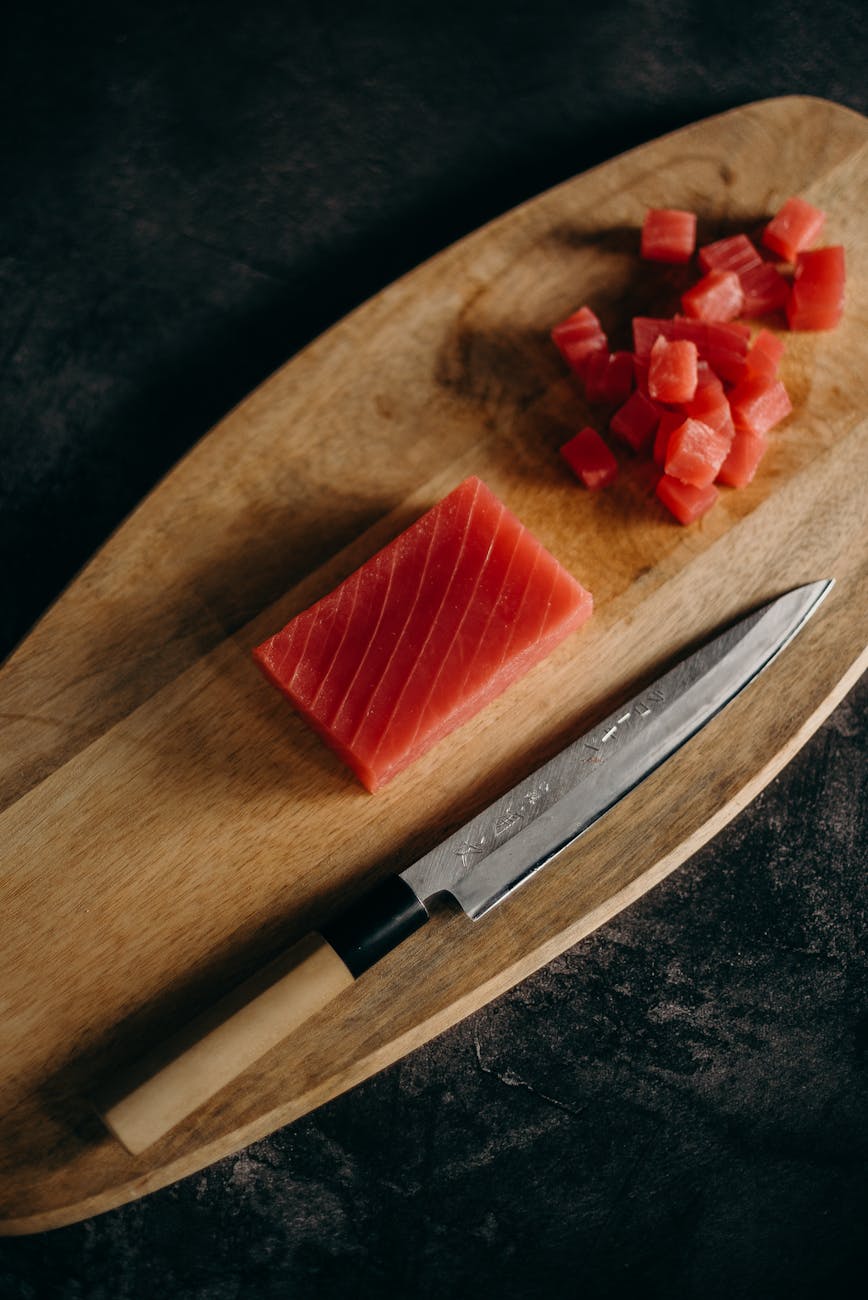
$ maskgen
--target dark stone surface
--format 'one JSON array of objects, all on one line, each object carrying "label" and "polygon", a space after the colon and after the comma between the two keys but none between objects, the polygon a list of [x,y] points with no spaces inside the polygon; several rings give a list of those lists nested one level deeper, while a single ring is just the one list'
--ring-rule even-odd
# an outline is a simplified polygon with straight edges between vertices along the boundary
[{"label": "dark stone surface", "polygon": [[[563,0],[500,4],[333,4],[326,15],[306,4],[21,4],[5,15],[0,347],[0,649],[8,649],[153,483],[223,412],[309,338],[419,260],[518,201],[658,132],[758,97],[803,91],[867,110],[862,6],[845,2],[809,7],[639,0],[593,7]],[[473,1295],[739,1299],[854,1294],[865,1269],[868,1011],[865,948],[865,685],[855,691],[776,782],[712,844],[637,906],[494,1005],[364,1086],[247,1151],[144,1201],[43,1237],[0,1242],[0,1296],[72,1300]]]}]

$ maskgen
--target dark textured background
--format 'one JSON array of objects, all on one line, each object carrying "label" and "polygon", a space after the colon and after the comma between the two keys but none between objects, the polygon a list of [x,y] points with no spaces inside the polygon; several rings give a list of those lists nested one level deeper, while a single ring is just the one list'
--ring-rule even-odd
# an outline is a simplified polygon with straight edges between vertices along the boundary
[{"label": "dark textured background", "polygon": [[[0,650],[7,651],[145,492],[213,422],[297,348],[404,270],[518,201],[623,149],[713,112],[776,93],[811,92],[868,111],[863,5],[626,0],[606,6],[554,0],[524,4],[333,3],[326,18],[311,3],[153,3],[18,4],[4,14],[0,276]],[[865,686],[860,687],[753,807],[652,895],[509,995],[366,1085],[246,1152],[138,1204],[39,1238],[0,1242],[0,1296],[88,1300],[472,1295],[691,1298],[861,1296],[868,1224],[865,906]]]}]

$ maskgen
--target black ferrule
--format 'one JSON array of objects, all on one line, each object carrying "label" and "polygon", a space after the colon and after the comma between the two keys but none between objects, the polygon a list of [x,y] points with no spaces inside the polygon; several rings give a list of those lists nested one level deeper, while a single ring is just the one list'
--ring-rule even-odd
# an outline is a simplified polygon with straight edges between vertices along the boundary
[{"label": "black ferrule", "polygon": [[366,894],[328,926],[322,928],[321,932],[356,978],[428,921],[428,912],[410,887],[399,876],[392,876]]}]

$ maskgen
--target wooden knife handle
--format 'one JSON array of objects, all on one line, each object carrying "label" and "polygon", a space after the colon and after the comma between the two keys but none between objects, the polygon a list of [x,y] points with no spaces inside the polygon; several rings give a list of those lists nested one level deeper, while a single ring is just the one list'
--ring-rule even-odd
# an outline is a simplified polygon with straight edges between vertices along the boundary
[{"label": "wooden knife handle", "polygon": [[139,1154],[181,1122],[353,983],[356,978],[428,919],[428,912],[407,884],[394,876],[362,898],[325,931],[329,938],[312,932],[179,1031],[96,1098],[97,1111],[110,1131],[132,1155]]},{"label": "wooden knife handle", "polygon": [[353,982],[352,973],[329,944],[319,934],[310,934],[187,1026],[133,1068],[129,1085],[109,1103],[96,1106],[106,1126],[132,1155],[140,1153],[193,1112]]}]

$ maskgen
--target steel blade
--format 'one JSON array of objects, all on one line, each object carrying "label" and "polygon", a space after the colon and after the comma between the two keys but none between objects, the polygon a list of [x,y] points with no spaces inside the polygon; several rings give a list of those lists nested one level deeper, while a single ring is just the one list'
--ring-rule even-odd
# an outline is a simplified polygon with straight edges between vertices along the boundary
[{"label": "steel blade", "polygon": [[422,901],[444,891],[452,895],[471,918],[476,920],[561,852],[692,737],[753,680],[794,637],[833,586],[833,580],[824,580],[792,590],[739,621],[688,657],[513,788],[400,875]]}]

